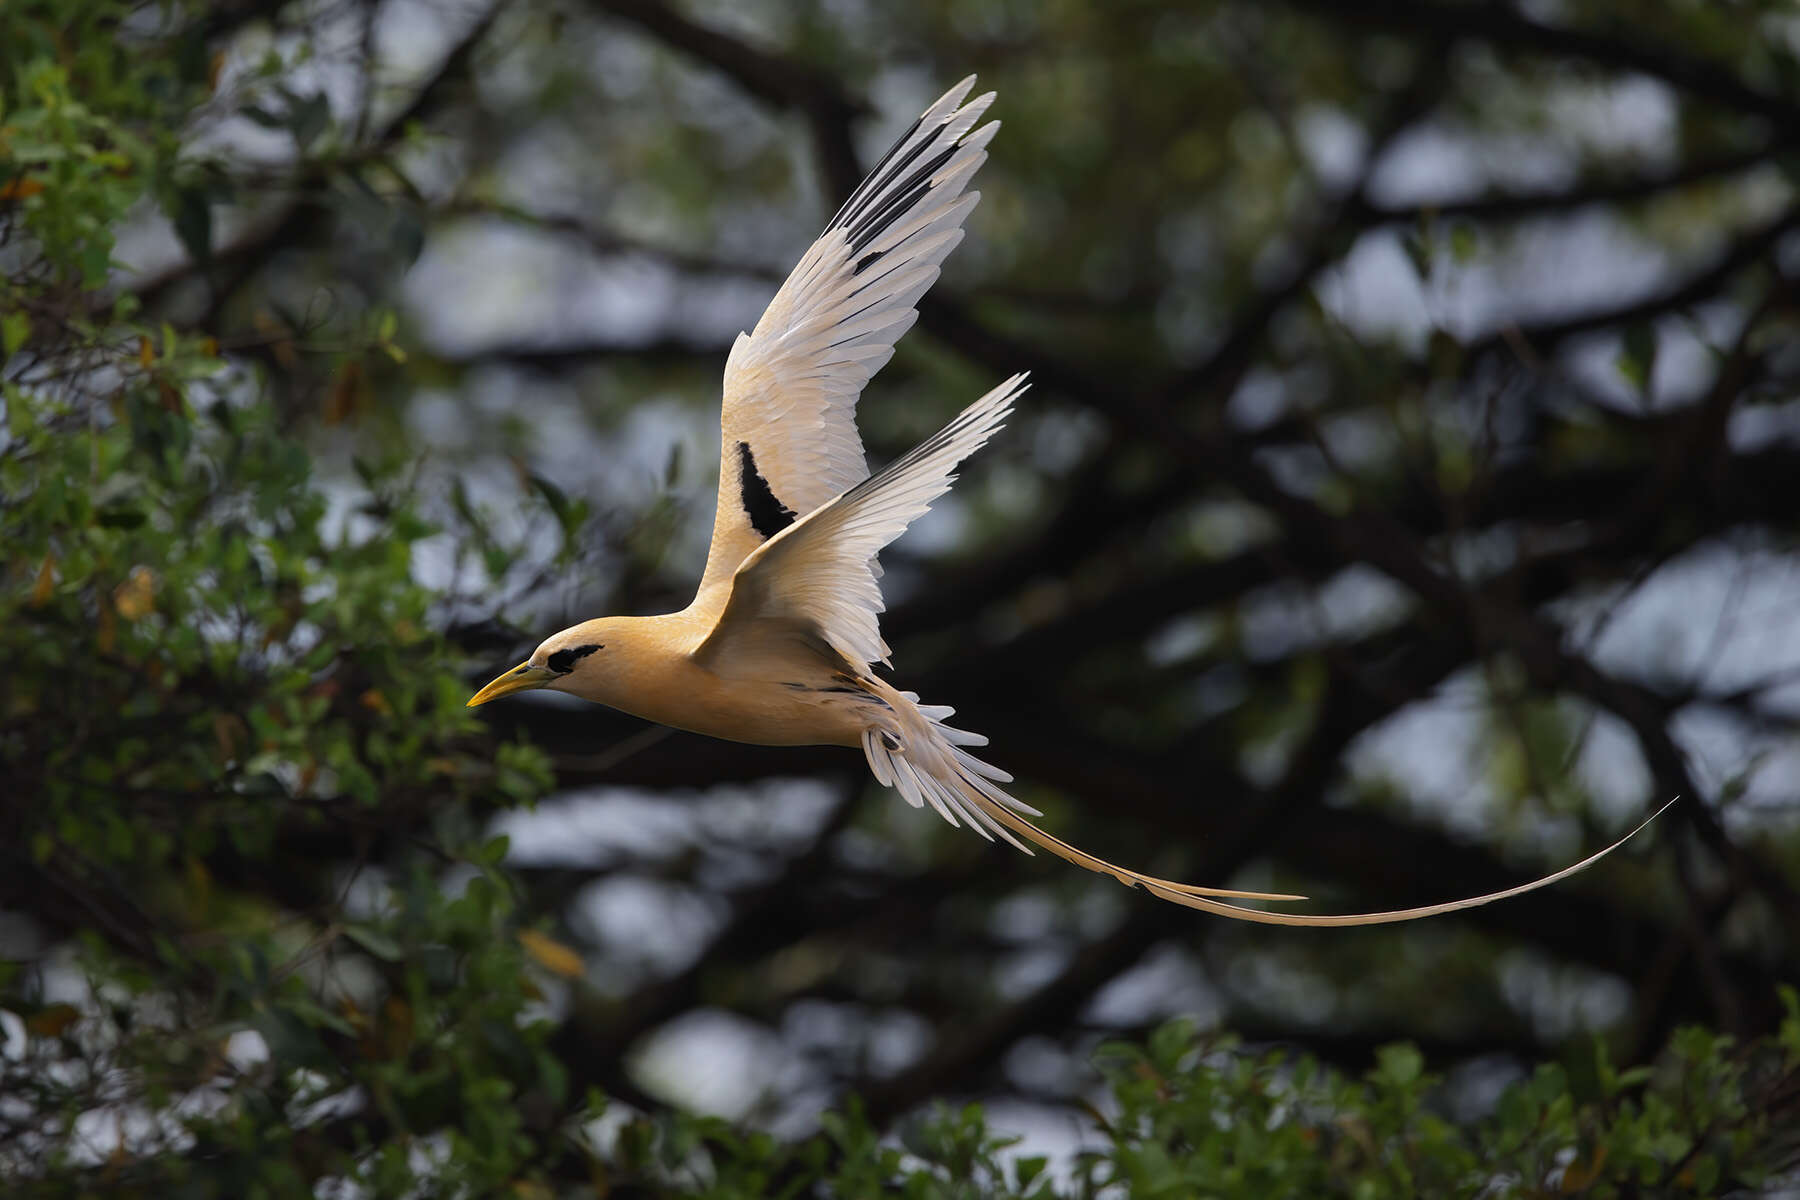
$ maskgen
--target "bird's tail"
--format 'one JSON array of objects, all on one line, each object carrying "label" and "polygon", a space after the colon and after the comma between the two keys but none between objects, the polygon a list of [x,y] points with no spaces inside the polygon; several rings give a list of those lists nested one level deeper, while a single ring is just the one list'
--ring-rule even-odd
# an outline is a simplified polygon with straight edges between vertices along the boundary
[{"label": "bird's tail", "polygon": [[1033,853],[1027,841],[1087,870],[1111,876],[1128,886],[1136,886],[1170,902],[1233,919],[1284,926],[1345,926],[1396,923],[1478,906],[1530,892],[1580,872],[1622,845],[1676,801],[1670,800],[1638,826],[1606,848],[1570,866],[1525,884],[1480,896],[1414,908],[1371,913],[1322,915],[1275,913],[1223,903],[1219,898],[1281,902],[1303,900],[1305,896],[1201,887],[1146,875],[1094,856],[1050,834],[1027,818],[1043,815],[1003,790],[1013,777],[970,754],[967,747],[986,745],[986,737],[946,725],[954,710],[946,706],[922,705],[914,692],[898,692],[879,680],[869,679],[863,684],[884,702],[884,708],[863,735],[862,743],[871,771],[881,783],[895,788],[914,808],[928,804],[953,825],[965,824],[990,840],[997,836],[1027,854]]}]

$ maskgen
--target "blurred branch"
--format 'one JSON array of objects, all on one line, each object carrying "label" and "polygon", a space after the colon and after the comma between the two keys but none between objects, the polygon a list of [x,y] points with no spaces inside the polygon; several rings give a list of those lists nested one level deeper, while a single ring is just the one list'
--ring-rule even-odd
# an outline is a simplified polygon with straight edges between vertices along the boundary
[{"label": "blurred branch", "polygon": [[1636,203],[1660,197],[1664,193],[1713,182],[1769,163],[1800,146],[1800,134],[1787,129],[1772,140],[1750,148],[1693,159],[1659,171],[1633,177],[1600,179],[1574,186],[1521,190],[1498,190],[1458,199],[1433,200],[1399,206],[1370,204],[1368,212],[1371,222],[1408,223],[1422,219],[1497,222],[1526,220],[1600,205]]},{"label": "blurred branch", "polygon": [[255,219],[232,243],[217,250],[209,262],[189,259],[156,274],[134,281],[130,288],[147,307],[153,309],[179,284],[216,266],[225,270],[222,278],[213,281],[207,312],[194,326],[209,330],[226,302],[284,248],[307,241],[331,218],[327,209],[311,197],[349,159],[366,160],[394,145],[415,124],[428,120],[448,102],[456,82],[467,75],[477,46],[485,39],[503,5],[497,3],[481,13],[444,56],[435,70],[423,79],[405,105],[383,122],[366,144],[352,152],[303,162],[283,188],[291,198]]},{"label": "blurred branch", "polygon": [[1739,233],[1709,265],[1697,270],[1682,280],[1626,303],[1533,322],[1523,322],[1491,334],[1465,347],[1469,354],[1510,353],[1522,344],[1542,356],[1567,339],[1653,319],[1714,299],[1740,275],[1767,262],[1787,235],[1800,228],[1800,204],[1795,204],[1760,226]]},{"label": "blurred branch", "polygon": [[[839,941],[863,948],[916,935],[941,903],[960,894],[987,867],[980,856],[971,856],[958,865],[890,881],[859,895],[846,895],[837,887],[821,894],[820,883],[829,883],[835,836],[854,813],[855,804],[846,800],[809,849],[790,859],[775,879],[729,898],[731,919],[685,969],[643,985],[616,1002],[585,994],[552,1041],[560,1057],[578,1078],[601,1080],[641,1037],[678,1016],[714,1001],[713,988],[732,970],[767,962],[773,955],[804,942],[817,946],[821,955],[830,956],[832,944]],[[905,925],[874,939],[872,927],[897,921]]]},{"label": "blurred branch", "polygon": [[1683,486],[1692,483],[1716,495],[1728,486],[1732,455],[1728,437],[1731,414],[1739,407],[1760,367],[1753,341],[1767,319],[1793,302],[1795,281],[1776,268],[1774,280],[1766,287],[1760,300],[1750,307],[1729,350],[1719,362],[1712,384],[1680,426],[1679,435],[1666,441],[1653,479],[1644,486],[1642,504],[1625,518],[1628,524],[1649,519],[1649,509],[1674,497]]},{"label": "blurred branch", "polygon": [[[878,1126],[933,1096],[991,1074],[1008,1048],[1024,1037],[1068,1027],[1102,987],[1126,970],[1161,939],[1196,926],[1196,914],[1147,899],[1136,905],[1118,930],[1083,947],[1054,979],[1021,999],[973,1020],[965,1017],[940,1025],[934,1050],[899,1074],[858,1088]],[[1259,803],[1247,809],[1255,815],[1233,832],[1201,842],[1208,848],[1194,877],[1206,880],[1227,880],[1254,857],[1273,850],[1316,804],[1343,748],[1363,726],[1340,685],[1329,687],[1311,733],[1296,752],[1281,782]],[[1107,795],[1075,783],[1075,790],[1095,802]],[[1075,756],[1092,772],[1093,754],[1085,750]],[[1170,795],[1180,795],[1179,784],[1164,779]],[[1044,739],[1039,745],[1062,745],[1059,739]],[[1179,774],[1188,780],[1199,777],[1183,769]]]},{"label": "blurred branch", "polygon": [[461,198],[433,209],[429,215],[435,218],[489,218],[563,237],[579,243],[596,256],[646,258],[687,273],[697,275],[726,275],[754,278],[778,285],[785,276],[784,272],[761,264],[729,262],[635,239],[600,227],[576,215],[537,213],[515,205],[497,201]]},{"label": "blurred branch", "polygon": [[1149,903],[1137,908],[1114,932],[1077,950],[1071,962],[1054,979],[1019,1000],[985,1014],[967,1014],[939,1026],[935,1045],[925,1056],[894,1075],[850,1088],[861,1096],[871,1122],[881,1129],[930,1098],[973,1087],[975,1080],[990,1078],[1007,1048],[1034,1032],[1051,1032],[1073,1023],[1096,992],[1139,960],[1145,953],[1195,915],[1165,904]]},{"label": "blurred branch", "polygon": [[1479,40],[1527,54],[1572,58],[1647,75],[1723,107],[1770,120],[1777,130],[1791,131],[1800,123],[1800,104],[1794,98],[1759,90],[1726,68],[1643,39],[1639,27],[1597,31],[1551,25],[1530,18],[1507,3],[1434,3],[1429,0],[1370,0],[1350,6],[1327,0],[1289,0],[1297,7],[1317,11],[1336,21],[1411,34],[1423,33],[1450,40]]},{"label": "blurred branch", "polygon": [[245,27],[258,21],[275,19],[294,0],[220,0],[204,7],[203,15],[192,32],[208,43],[230,38]]},{"label": "blurred branch", "polygon": [[660,41],[718,69],[754,97],[772,106],[802,113],[812,130],[831,193],[848,196],[863,176],[848,131],[851,121],[869,110],[839,85],[835,77],[803,61],[762,49],[691,20],[658,0],[589,0],[592,8],[636,25]]},{"label": "blurred branch", "polygon": [[866,107],[843,90],[834,76],[795,59],[726,35],[689,19],[659,0],[588,0],[591,8],[638,26],[658,40],[722,71],[757,99],[778,107],[833,112],[843,121],[867,111]]},{"label": "blurred branch", "polygon": [[616,362],[648,367],[707,367],[722,370],[729,344],[707,345],[672,336],[641,342],[603,343],[599,342],[563,343],[508,343],[481,345],[464,349],[432,352],[429,357],[440,363],[463,368],[492,365],[560,375],[586,367]]},{"label": "blurred branch", "polygon": [[1677,811],[1708,847],[1750,887],[1761,892],[1793,919],[1800,919],[1800,890],[1778,870],[1730,839],[1688,769],[1685,756],[1668,728],[1677,710],[1674,704],[1650,689],[1611,676],[1580,655],[1562,648],[1554,632],[1534,623],[1528,625],[1515,618],[1508,626],[1524,636],[1511,639],[1535,678],[1546,686],[1565,688],[1593,701],[1625,721],[1635,734],[1662,794],[1688,797]]},{"label": "blurred branch", "polygon": [[1440,98],[1447,81],[1441,42],[1434,38],[1420,53],[1421,60],[1407,84],[1385,98],[1368,131],[1369,146],[1354,182],[1329,205],[1308,234],[1292,268],[1280,282],[1261,291],[1240,306],[1233,324],[1206,360],[1189,370],[1178,372],[1161,387],[1157,404],[1168,405],[1187,400],[1220,407],[1237,386],[1274,318],[1310,287],[1315,277],[1354,246],[1356,235],[1375,219],[1365,190],[1388,147],[1407,129],[1432,110]]}]

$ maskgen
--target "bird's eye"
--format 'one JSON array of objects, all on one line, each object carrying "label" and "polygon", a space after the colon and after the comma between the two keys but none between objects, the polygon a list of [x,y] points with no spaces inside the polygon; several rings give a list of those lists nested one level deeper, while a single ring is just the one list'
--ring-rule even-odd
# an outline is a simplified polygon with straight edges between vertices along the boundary
[{"label": "bird's eye", "polygon": [[578,647],[567,648],[554,652],[548,656],[547,665],[558,674],[566,674],[572,671],[576,662],[580,659],[605,648],[598,644],[589,644]]}]

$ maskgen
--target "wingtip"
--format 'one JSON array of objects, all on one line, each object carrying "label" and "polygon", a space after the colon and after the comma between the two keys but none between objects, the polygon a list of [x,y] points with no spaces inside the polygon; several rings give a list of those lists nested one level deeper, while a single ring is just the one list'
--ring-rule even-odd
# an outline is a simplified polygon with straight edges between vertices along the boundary
[{"label": "wingtip", "polygon": [[976,82],[976,76],[971,74],[950,88],[926,109],[922,119],[941,123],[950,119],[961,109],[964,101]]},{"label": "wingtip", "polygon": [[958,109],[958,113],[970,118],[971,124],[997,100],[997,92],[989,90],[969,100]]},{"label": "wingtip", "polygon": [[992,141],[1002,126],[1002,121],[996,118],[988,121],[964,136],[960,144],[964,149],[984,150]]}]

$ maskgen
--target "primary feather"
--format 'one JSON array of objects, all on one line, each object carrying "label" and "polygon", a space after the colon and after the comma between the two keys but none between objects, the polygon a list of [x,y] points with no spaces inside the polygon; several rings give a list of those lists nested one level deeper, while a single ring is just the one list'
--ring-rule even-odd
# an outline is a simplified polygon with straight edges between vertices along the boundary
[{"label": "primary feather", "polygon": [[[980,196],[964,188],[983,161],[999,122],[974,127],[995,96],[990,92],[963,103],[975,81],[971,75],[933,104],[893,146],[801,258],[751,333],[739,335],[727,360],[722,408],[720,485],[714,533],[701,590],[723,586],[746,556],[797,515],[808,513],[869,475],[853,413],[866,382],[892,357],[895,342],[917,319],[916,302],[938,277],[940,264],[963,237],[962,224]],[[745,496],[771,496],[770,519],[759,524]]]}]

